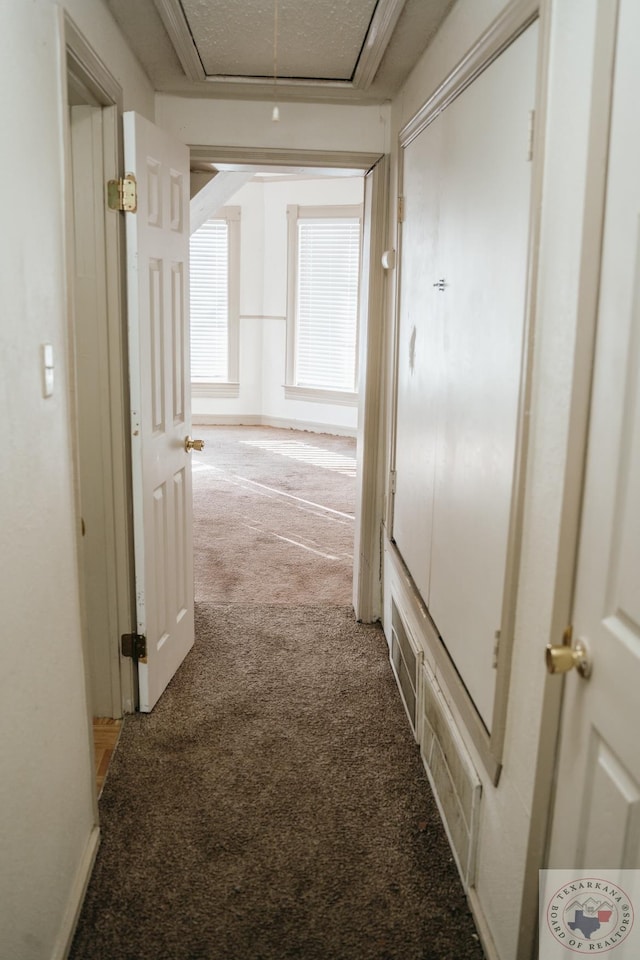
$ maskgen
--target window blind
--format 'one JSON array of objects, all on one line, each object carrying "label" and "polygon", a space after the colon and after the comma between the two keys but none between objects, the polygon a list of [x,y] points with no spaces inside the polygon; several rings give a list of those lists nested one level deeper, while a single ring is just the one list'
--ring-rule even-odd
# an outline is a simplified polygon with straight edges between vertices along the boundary
[{"label": "window blind", "polygon": [[349,391],[356,390],[356,370],[360,249],[360,221],[356,218],[338,218],[298,219],[295,360],[295,385]]},{"label": "window blind", "polygon": [[191,323],[191,382],[228,381],[228,351],[229,259],[229,229],[226,220],[208,220],[190,238],[190,301]]}]

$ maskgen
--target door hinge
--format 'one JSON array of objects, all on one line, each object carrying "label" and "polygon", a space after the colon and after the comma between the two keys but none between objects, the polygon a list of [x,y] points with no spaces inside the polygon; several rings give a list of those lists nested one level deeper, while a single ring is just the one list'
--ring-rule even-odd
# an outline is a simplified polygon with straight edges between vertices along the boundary
[{"label": "door hinge", "polygon": [[405,198],[402,196],[398,197],[397,208],[397,216],[398,222],[403,223],[404,219]]},{"label": "door hinge", "polygon": [[134,213],[137,209],[137,184],[134,174],[127,174],[125,177],[108,181],[107,188],[107,195],[108,205],[111,210],[130,212]]},{"label": "door hinge", "polygon": [[393,470],[389,472],[389,492],[394,496],[396,492],[397,471]]},{"label": "door hinge", "polygon": [[146,661],[147,653],[147,645],[146,636],[135,633],[130,634],[123,634],[121,637],[121,651],[123,656],[132,658],[136,660]]},{"label": "door hinge", "polygon": [[529,127],[528,138],[527,161],[532,161],[534,153],[535,125],[535,119],[536,111],[532,109],[529,113]]},{"label": "door hinge", "polygon": [[494,643],[492,665],[492,669],[497,669],[498,665],[501,631],[496,629],[494,636],[495,641]]}]

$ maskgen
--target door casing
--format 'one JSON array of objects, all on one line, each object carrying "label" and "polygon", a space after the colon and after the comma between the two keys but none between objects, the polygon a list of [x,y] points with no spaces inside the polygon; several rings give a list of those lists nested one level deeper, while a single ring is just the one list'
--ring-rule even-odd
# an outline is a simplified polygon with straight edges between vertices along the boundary
[{"label": "door casing", "polygon": [[[131,661],[121,656],[119,638],[122,633],[129,632],[135,620],[133,615],[132,538],[130,519],[130,453],[128,421],[129,414],[127,376],[126,317],[124,306],[124,225],[119,214],[106,210],[104,187],[101,195],[93,197],[94,202],[104,203],[104,308],[101,321],[107,326],[100,333],[106,347],[108,371],[104,399],[89,415],[104,438],[102,446],[106,475],[111,481],[105,493],[105,564],[110,573],[111,581],[107,600],[111,626],[109,636],[100,642],[108,644],[109,650],[86,650],[87,659],[108,659],[114,668],[104,682],[109,688],[102,699],[111,703],[110,716],[118,717],[135,709],[135,680]],[[67,97],[91,105],[100,111],[103,149],[102,153],[104,181],[118,177],[122,168],[122,90],[66,13],[61,13],[61,29],[66,51]],[[65,199],[69,213],[67,239],[67,287],[68,293],[71,407],[73,411],[77,390],[74,374],[76,331],[73,257],[73,195]],[[78,524],[77,529],[80,586],[84,575],[82,534],[80,520],[79,457],[84,455],[79,445],[77,416],[71,423],[74,446]],[[72,146],[70,132],[67,127],[65,147],[69,170],[71,165]],[[85,608],[82,612],[84,637],[93,611]],[[86,671],[89,687],[90,667],[86,663]]]}]

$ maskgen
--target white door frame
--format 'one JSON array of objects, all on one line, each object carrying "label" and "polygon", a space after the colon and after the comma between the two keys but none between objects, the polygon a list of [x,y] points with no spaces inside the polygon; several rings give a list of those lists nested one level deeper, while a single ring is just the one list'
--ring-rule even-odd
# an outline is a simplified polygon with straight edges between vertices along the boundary
[{"label": "white door frame", "polygon": [[[340,174],[367,175],[371,178],[370,189],[365,189],[363,220],[363,238],[369,238],[368,259],[368,311],[361,312],[360,335],[360,390],[358,410],[357,481],[356,513],[354,539],[353,603],[356,619],[363,622],[373,622],[380,618],[382,610],[382,590],[380,557],[384,494],[383,459],[379,453],[385,396],[383,386],[384,355],[385,279],[381,259],[386,237],[389,173],[388,155],[353,152],[191,145],[191,162],[225,164],[225,169],[254,167],[258,171],[266,166],[303,167],[309,172],[327,175],[332,170]],[[366,326],[361,320],[366,315]]]},{"label": "white door frame", "polygon": [[[107,506],[110,525],[106,562],[112,574],[111,607],[112,634],[107,655],[112,662],[119,665],[110,681],[111,689],[112,717],[135,710],[135,681],[132,661],[120,656],[120,635],[130,631],[135,619],[133,603],[132,534],[130,523],[130,459],[126,330],[124,302],[124,224],[121,215],[105,210],[104,238],[106,281],[106,308],[108,364],[108,399],[102,414],[102,426],[108,441],[106,445],[112,496]],[[102,118],[104,180],[119,177],[123,165],[122,124],[123,97],[121,88],[66,13],[61,13],[61,34],[64,38],[67,63],[67,85],[88,102],[101,108]],[[72,271],[68,268],[68,290],[70,345],[72,350],[74,333]],[[76,458],[78,451],[75,421],[72,428]],[[70,142],[65,147],[70,158]],[[91,611],[84,611],[84,617],[91,616]],[[78,541],[82,534],[78,528]]]}]

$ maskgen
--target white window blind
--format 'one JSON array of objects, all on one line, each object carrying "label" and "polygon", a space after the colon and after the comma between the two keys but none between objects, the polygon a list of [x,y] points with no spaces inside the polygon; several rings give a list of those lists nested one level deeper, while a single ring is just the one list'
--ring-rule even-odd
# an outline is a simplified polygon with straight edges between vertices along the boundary
[{"label": "white window blind", "polygon": [[227,381],[229,376],[228,356],[229,352],[229,228],[227,220],[208,220],[191,236],[190,245],[191,374],[192,382]]},{"label": "white window blind", "polygon": [[360,249],[360,221],[356,218],[328,218],[308,219],[300,218],[297,223],[296,330],[295,337],[295,380],[297,386],[352,391],[356,390],[356,370]]}]

